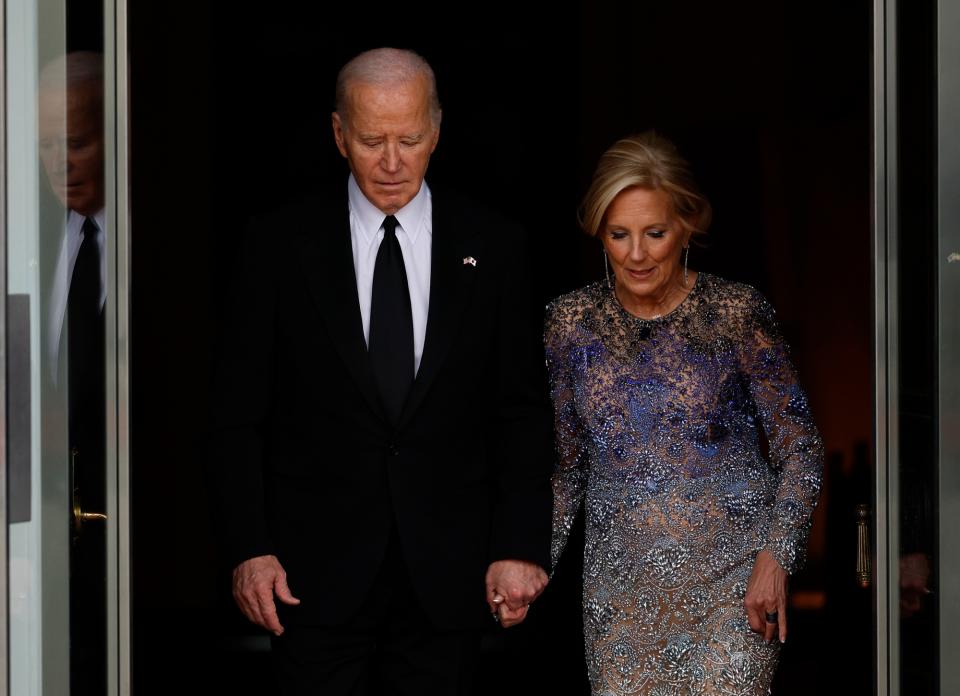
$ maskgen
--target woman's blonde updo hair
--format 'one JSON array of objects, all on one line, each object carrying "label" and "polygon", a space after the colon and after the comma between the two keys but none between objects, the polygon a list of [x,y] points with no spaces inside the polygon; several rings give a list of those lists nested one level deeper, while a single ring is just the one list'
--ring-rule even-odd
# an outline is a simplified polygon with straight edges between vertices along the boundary
[{"label": "woman's blonde updo hair", "polygon": [[687,162],[680,156],[672,142],[651,130],[621,139],[612,145],[600,158],[591,183],[579,210],[579,221],[583,230],[591,236],[598,236],[606,211],[618,194],[631,187],[664,191],[671,201],[672,211],[685,229],[695,234],[704,234],[709,226],[712,215],[711,207],[694,180]]}]

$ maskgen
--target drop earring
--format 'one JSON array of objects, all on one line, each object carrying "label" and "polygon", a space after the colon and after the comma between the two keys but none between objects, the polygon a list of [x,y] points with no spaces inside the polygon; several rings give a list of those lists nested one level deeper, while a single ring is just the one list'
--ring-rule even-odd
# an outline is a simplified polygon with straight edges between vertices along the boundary
[{"label": "drop earring", "polygon": [[688,265],[689,251],[690,247],[689,244],[685,247],[684,262],[683,281],[683,285],[685,288],[688,287]]},{"label": "drop earring", "polygon": [[614,289],[609,270],[609,266],[607,253],[605,248],[602,248],[603,258],[603,263],[606,280],[609,289],[612,293]]}]

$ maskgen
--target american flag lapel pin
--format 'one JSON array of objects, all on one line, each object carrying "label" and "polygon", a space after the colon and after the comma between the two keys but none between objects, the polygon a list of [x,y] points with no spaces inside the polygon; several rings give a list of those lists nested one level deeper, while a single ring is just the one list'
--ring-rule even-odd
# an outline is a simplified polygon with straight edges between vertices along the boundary
[{"label": "american flag lapel pin", "polygon": [[477,263],[477,261],[474,257],[470,256],[468,256],[463,259],[463,265],[470,265],[474,267],[476,267]]}]

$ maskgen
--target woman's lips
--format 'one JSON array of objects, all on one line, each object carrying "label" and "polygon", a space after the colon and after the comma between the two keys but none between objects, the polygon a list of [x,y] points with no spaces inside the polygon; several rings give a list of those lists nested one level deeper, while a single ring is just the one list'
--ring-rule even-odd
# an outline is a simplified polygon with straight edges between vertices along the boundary
[{"label": "woman's lips", "polygon": [[651,268],[650,269],[640,270],[629,269],[625,269],[630,277],[636,280],[645,280],[650,278],[653,274],[655,269]]}]

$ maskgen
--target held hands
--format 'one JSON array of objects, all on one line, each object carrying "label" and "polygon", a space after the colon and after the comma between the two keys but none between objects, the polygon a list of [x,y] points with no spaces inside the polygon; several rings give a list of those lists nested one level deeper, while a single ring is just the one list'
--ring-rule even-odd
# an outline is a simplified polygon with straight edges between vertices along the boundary
[{"label": "held hands", "polygon": [[757,556],[747,588],[744,603],[751,629],[757,633],[763,635],[765,641],[770,643],[777,634],[781,643],[786,642],[787,632],[787,617],[786,604],[788,575],[765,548]]},{"label": "held hands", "polygon": [[547,574],[539,565],[527,561],[513,560],[502,560],[491,563],[486,574],[486,599],[491,611],[505,628],[521,623],[526,617],[530,603],[538,597],[546,587],[548,580]]},{"label": "held hands", "polygon": [[274,593],[285,604],[296,605],[301,602],[291,594],[286,581],[286,574],[276,556],[269,555],[251,558],[237,566],[233,572],[233,596],[242,613],[252,622],[270,631],[278,637],[284,630],[278,619],[274,598]]}]

